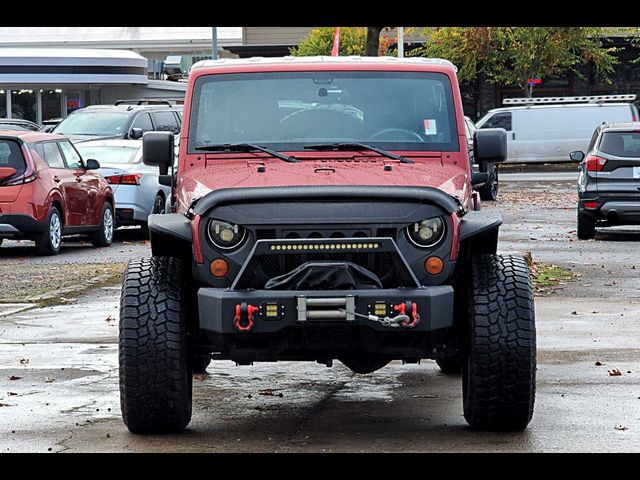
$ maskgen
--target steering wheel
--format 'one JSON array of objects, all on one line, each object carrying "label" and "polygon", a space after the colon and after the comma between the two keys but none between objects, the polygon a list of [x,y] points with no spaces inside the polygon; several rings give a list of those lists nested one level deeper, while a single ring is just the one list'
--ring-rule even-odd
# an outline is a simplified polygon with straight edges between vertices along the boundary
[{"label": "steering wheel", "polygon": [[368,140],[373,140],[382,135],[389,133],[400,133],[405,135],[410,136],[414,139],[416,139],[421,142],[425,141],[419,134],[414,131],[406,129],[398,128],[388,128],[379,131],[370,136]]}]

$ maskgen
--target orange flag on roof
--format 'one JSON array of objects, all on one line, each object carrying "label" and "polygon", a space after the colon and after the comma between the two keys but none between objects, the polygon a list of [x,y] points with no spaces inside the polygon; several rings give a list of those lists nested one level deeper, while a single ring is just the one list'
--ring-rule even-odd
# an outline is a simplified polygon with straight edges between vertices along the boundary
[{"label": "orange flag on roof", "polygon": [[339,52],[340,34],[340,27],[336,27],[334,38],[333,46],[331,56],[339,56]]}]

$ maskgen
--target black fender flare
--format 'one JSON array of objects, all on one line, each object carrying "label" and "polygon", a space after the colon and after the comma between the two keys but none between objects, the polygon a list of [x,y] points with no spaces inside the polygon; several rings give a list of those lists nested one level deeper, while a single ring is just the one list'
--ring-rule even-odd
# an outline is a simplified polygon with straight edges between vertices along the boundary
[{"label": "black fender flare", "polygon": [[481,253],[496,253],[497,249],[498,235],[499,228],[502,223],[502,218],[497,212],[482,210],[477,211],[468,211],[461,220],[460,225],[460,241],[461,245],[467,245],[474,251]]},{"label": "black fender flare", "polygon": [[151,214],[148,218],[148,226],[150,234],[152,253],[155,256],[180,256],[184,253],[191,253],[192,239],[192,229],[190,220],[184,214],[174,213],[169,214]]}]

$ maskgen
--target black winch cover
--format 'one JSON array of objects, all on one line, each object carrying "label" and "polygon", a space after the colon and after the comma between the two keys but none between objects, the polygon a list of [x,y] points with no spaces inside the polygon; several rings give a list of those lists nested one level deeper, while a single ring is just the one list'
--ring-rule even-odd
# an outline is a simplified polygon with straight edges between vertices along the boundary
[{"label": "black winch cover", "polygon": [[381,289],[382,285],[377,275],[365,268],[352,262],[324,262],[315,261],[304,263],[295,269],[283,275],[270,279],[263,289],[270,290],[346,290],[369,289]]}]

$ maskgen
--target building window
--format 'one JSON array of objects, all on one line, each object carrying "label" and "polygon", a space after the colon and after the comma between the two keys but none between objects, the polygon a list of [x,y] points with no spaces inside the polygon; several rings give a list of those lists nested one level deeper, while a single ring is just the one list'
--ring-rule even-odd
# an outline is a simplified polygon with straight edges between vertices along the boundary
[{"label": "building window", "polygon": [[30,89],[24,89],[20,90],[11,90],[11,116],[15,119],[22,119],[37,122],[37,104],[35,91]]},{"label": "building window", "polygon": [[41,89],[42,115],[42,120],[44,121],[61,117],[61,105],[62,89]]},{"label": "building window", "polygon": [[6,90],[0,89],[0,118],[5,118],[7,117],[7,113],[6,102],[7,94]]}]

